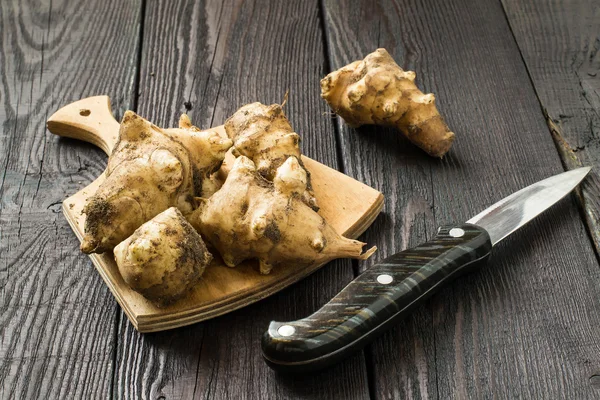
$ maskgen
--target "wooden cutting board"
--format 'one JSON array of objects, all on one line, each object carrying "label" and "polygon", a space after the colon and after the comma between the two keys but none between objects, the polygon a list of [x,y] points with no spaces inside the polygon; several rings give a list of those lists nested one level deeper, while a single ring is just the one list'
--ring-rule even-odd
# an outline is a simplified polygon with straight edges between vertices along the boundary
[{"label": "wooden cutting board", "polygon": [[[257,263],[247,262],[234,268],[228,268],[218,258],[206,270],[200,283],[183,298],[168,307],[157,307],[127,286],[121,278],[112,253],[90,255],[91,260],[136,329],[141,332],[161,331],[187,325],[223,314],[260,300],[294,283],[320,268],[323,264],[314,264],[302,269],[286,268],[275,268],[270,275],[259,275]],[[315,195],[321,208],[319,212],[341,235],[355,239],[368,228],[382,209],[384,196],[378,191],[307,157],[303,157],[303,162],[310,172]],[[80,100],[64,107],[51,116],[47,122],[48,129],[54,134],[86,141],[98,146],[109,156],[118,139],[119,123],[113,118],[109,97],[97,96]],[[82,211],[87,198],[93,195],[105,178],[103,173],[94,182],[63,201],[63,213],[81,242],[83,236],[85,216]],[[221,171],[226,173],[234,159],[229,151]],[[213,129],[226,136],[223,125]]]}]

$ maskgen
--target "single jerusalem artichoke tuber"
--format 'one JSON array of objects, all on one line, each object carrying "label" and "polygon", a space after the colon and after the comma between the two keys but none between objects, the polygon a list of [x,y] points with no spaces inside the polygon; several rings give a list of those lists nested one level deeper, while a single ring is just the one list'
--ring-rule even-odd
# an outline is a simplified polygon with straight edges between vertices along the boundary
[{"label": "single jerusalem artichoke tuber", "polygon": [[162,130],[131,111],[126,111],[121,124],[118,142],[108,161],[105,180],[94,195],[88,199],[83,211],[86,215],[84,239],[80,248],[86,253],[110,251],[114,246],[129,236],[141,225],[169,207],[176,206],[185,214],[192,212],[196,205],[194,198],[202,194],[204,183],[210,181],[210,174],[219,168],[227,151],[232,144],[231,139],[222,139],[216,132],[200,130],[192,126],[186,116],[182,117],[179,129]]},{"label": "single jerusalem artichoke tuber", "polygon": [[434,157],[442,157],[449,151],[454,139],[454,133],[450,131],[435,105],[435,98],[433,94],[423,94],[414,83],[415,75],[414,71],[405,71],[397,65],[385,49],[378,49],[360,61],[356,61],[331,73],[321,80],[322,97],[329,103],[330,107],[352,127],[357,127],[367,124],[372,124],[395,127],[404,133],[408,139]]},{"label": "single jerusalem artichoke tuber", "polygon": [[318,205],[311,188],[310,174],[304,167],[301,160],[301,154],[299,145],[300,139],[299,135],[294,132],[282,109],[282,105],[276,104],[268,106],[258,102],[244,105],[225,122],[225,128],[228,135],[234,142],[234,154],[246,156],[254,162],[258,171],[265,179],[272,181],[278,168],[291,156],[295,157],[306,172],[307,178],[307,188],[301,195],[306,204],[318,212]]},{"label": "single jerusalem artichoke tuber", "polygon": [[115,259],[121,275],[126,283],[133,289],[160,306],[165,305],[179,298],[198,282],[205,269],[212,260],[212,256],[207,250],[201,237],[176,208],[172,207],[142,225],[129,237],[115,247],[114,252]]},{"label": "single jerusalem artichoke tuber", "polygon": [[226,265],[233,267],[247,259],[258,259],[261,273],[268,274],[273,267],[280,265],[288,267],[309,265],[315,263],[321,264],[336,258],[346,257],[362,259],[368,258],[377,248],[374,247],[363,253],[364,243],[342,237],[318,214],[300,199],[307,186],[307,175],[295,156],[290,157],[277,169],[272,182],[267,181],[257,170],[254,163],[248,157],[240,156],[236,160],[222,188],[206,201],[192,214],[188,217],[193,226],[219,251]]}]

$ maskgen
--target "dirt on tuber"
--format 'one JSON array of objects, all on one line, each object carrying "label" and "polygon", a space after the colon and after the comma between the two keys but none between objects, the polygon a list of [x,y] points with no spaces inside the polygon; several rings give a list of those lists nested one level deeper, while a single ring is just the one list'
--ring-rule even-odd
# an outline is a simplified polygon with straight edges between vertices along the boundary
[{"label": "dirt on tuber", "polygon": [[128,238],[115,247],[114,254],[119,271],[125,282],[133,289],[160,306],[166,305],[180,298],[192,287],[198,282],[204,271],[205,267],[209,265],[213,257],[207,249],[201,237],[175,207],[171,207],[142,225]]}]

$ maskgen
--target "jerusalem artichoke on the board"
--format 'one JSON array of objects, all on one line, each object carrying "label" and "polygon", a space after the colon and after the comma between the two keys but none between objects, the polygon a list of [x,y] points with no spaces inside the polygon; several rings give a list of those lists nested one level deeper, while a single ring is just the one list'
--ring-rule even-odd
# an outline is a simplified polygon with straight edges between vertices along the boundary
[{"label": "jerusalem artichoke on the board", "polygon": [[179,142],[188,150],[193,169],[195,182],[194,185],[196,193],[204,197],[209,197],[223,184],[216,179],[214,173],[220,168],[226,153],[233,145],[233,140],[224,138],[215,131],[209,130],[202,130],[192,124],[190,119],[186,114],[182,114],[179,121],[179,129],[175,128],[164,129],[164,132],[169,136]]},{"label": "jerusalem artichoke on the board", "polygon": [[335,113],[339,115],[352,127],[371,124],[395,127],[405,134],[408,139],[434,157],[442,157],[449,151],[454,139],[454,133],[450,131],[435,105],[435,98],[433,94],[423,94],[414,83],[416,74],[412,71],[405,71],[399,67],[385,49],[380,48],[365,57],[364,60],[356,61],[331,73],[321,80],[322,97],[326,100]]},{"label": "jerusalem artichoke on the board", "polygon": [[133,289],[160,306],[165,305],[179,298],[198,282],[206,267],[212,260],[212,255],[207,250],[201,237],[177,209],[173,206],[142,225],[128,238],[116,246],[114,250],[115,259],[121,275],[126,283]]},{"label": "jerusalem artichoke on the board", "polygon": [[232,144],[231,139],[223,139],[216,132],[200,130],[192,126],[187,116],[182,117],[179,129],[161,129],[131,111],[126,111],[121,124],[118,142],[108,161],[106,172],[106,179],[100,186],[95,194],[88,199],[83,211],[86,215],[85,234],[81,247],[85,253],[100,253],[111,250],[120,242],[129,236],[141,225],[169,207],[176,206],[184,214],[192,212],[196,205],[194,197],[202,194],[203,187],[209,180],[210,174],[219,168],[227,151]]},{"label": "jerusalem artichoke on the board", "polygon": [[240,156],[236,160],[222,188],[208,199],[203,200],[199,208],[188,217],[193,226],[218,250],[227,266],[233,267],[247,259],[259,259],[260,273],[267,274],[276,266],[295,267],[326,262],[336,258],[344,257],[366,259],[375,251],[374,247],[363,253],[364,243],[342,237],[316,212],[301,200],[301,195],[306,191],[307,181],[306,172],[294,156],[288,157],[277,169],[273,177],[273,182],[267,181],[248,157]]},{"label": "jerusalem artichoke on the board", "polygon": [[268,106],[257,102],[243,106],[232,115],[225,123],[225,128],[228,135],[234,142],[234,154],[246,156],[252,160],[256,166],[258,173],[268,180],[272,182],[278,168],[291,156],[295,156],[307,175],[307,187],[305,191],[300,193],[304,202],[318,212],[318,205],[313,193],[310,178],[310,174],[304,167],[301,160],[301,154],[299,145],[300,141],[299,135],[295,133],[283,111],[282,105],[274,104]]}]

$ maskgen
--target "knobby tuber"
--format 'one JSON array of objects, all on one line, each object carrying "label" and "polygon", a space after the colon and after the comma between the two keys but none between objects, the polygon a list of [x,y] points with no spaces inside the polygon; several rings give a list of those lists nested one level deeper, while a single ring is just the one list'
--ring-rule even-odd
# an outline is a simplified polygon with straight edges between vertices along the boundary
[{"label": "knobby tuber", "polygon": [[194,168],[194,177],[201,180],[195,183],[196,194],[198,193],[203,197],[208,197],[218,190],[222,184],[217,178],[214,173],[220,168],[226,153],[233,145],[233,140],[222,138],[219,134],[214,131],[208,130],[201,130],[197,127],[192,125],[191,121],[186,114],[182,114],[179,121],[179,129],[173,128],[164,130],[167,134],[181,143],[190,153],[190,159]]},{"label": "knobby tuber", "polygon": [[172,207],[159,214],[149,221],[140,226],[131,236],[116,246],[114,250],[115,259],[121,275],[126,283],[133,289],[160,306],[168,304],[179,298],[198,282],[206,267],[212,260],[212,256],[207,250],[201,237],[176,208]]},{"label": "knobby tuber", "polygon": [[86,253],[101,253],[109,250],[129,236],[141,225],[169,207],[176,206],[184,214],[192,212],[195,207],[195,197],[203,194],[203,187],[207,186],[215,190],[209,176],[220,167],[226,152],[232,145],[231,139],[223,139],[214,131],[202,131],[192,126],[186,115],[182,116],[179,129],[161,129],[131,111],[127,111],[121,123],[118,142],[108,161],[105,180],[94,195],[88,199],[83,211],[86,215],[85,235],[80,249]]},{"label": "knobby tuber", "polygon": [[301,199],[307,188],[307,174],[295,156],[289,157],[278,167],[273,177],[273,182],[269,182],[250,159],[241,155],[236,160],[222,188],[208,199],[202,199],[200,207],[188,218],[193,226],[218,250],[227,266],[233,267],[247,259],[258,259],[261,273],[268,274],[274,266],[296,267],[323,263],[336,258],[345,257],[366,259],[377,249],[374,247],[363,253],[364,243],[342,237],[316,212]]},{"label": "knobby tuber", "polygon": [[454,133],[450,131],[435,105],[435,98],[433,94],[423,94],[414,83],[416,75],[413,71],[405,71],[399,67],[385,49],[378,49],[361,60],[354,62],[331,73],[321,80],[321,95],[328,103],[335,113],[341,116],[351,128],[371,124],[395,127],[405,134],[409,140],[434,157],[442,157],[449,151],[454,139]]},{"label": "knobby tuber", "polygon": [[253,161],[259,174],[269,181],[273,180],[277,170],[290,156],[296,157],[301,167],[305,170],[307,177],[307,188],[301,195],[304,202],[316,211],[318,211],[317,201],[314,196],[310,180],[310,174],[304,167],[301,160],[301,153],[299,145],[300,139],[299,135],[295,133],[283,111],[282,105],[276,104],[268,106],[258,102],[244,105],[225,122],[225,129],[228,135],[234,142],[234,154],[246,156]]}]

